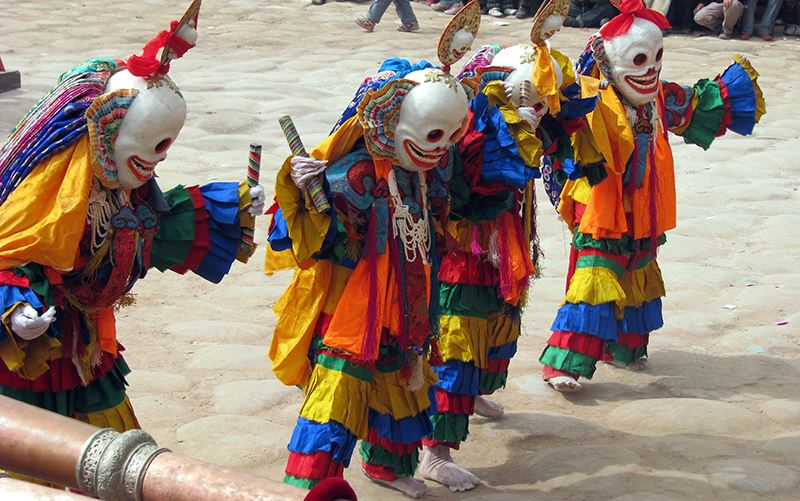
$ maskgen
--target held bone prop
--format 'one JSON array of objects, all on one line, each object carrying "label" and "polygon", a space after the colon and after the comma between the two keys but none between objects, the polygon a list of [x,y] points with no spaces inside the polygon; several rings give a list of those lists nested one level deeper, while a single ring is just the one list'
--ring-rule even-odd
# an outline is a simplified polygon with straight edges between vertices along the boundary
[{"label": "held bone prop", "polygon": [[[279,123],[288,143],[293,156],[302,156],[307,157],[308,155],[290,116],[284,115],[278,119]],[[321,180],[319,176],[309,179],[306,189],[317,211],[324,214],[330,210],[330,205],[325,195]]]}]

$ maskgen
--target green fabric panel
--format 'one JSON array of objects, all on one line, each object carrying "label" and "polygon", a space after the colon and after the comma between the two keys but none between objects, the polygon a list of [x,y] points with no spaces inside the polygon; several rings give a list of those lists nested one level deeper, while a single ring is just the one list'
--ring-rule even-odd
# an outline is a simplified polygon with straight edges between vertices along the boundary
[{"label": "green fabric panel", "polygon": [[418,450],[415,449],[413,453],[405,455],[398,455],[387,450],[378,444],[374,444],[362,439],[360,450],[361,457],[364,462],[374,465],[378,465],[390,468],[398,477],[412,477],[415,473],[419,460]]},{"label": "green fabric panel", "polygon": [[490,313],[503,311],[503,303],[499,297],[497,288],[490,286],[455,284],[440,282],[439,302],[441,315],[449,315],[482,318],[488,318]]},{"label": "green fabric panel", "polygon": [[591,380],[596,368],[596,360],[578,352],[547,345],[539,360],[542,364],[559,370],[581,375]]},{"label": "green fabric panel", "polygon": [[636,268],[637,270],[643,268],[653,261],[652,257],[648,255],[648,256],[641,257],[636,264]]},{"label": "green fabric panel", "polygon": [[319,480],[317,479],[307,479],[291,476],[293,475],[285,475],[283,482],[290,485],[304,489],[309,490],[317,484]]},{"label": "green fabric panel", "polygon": [[596,267],[607,268],[614,272],[619,278],[624,274],[625,269],[622,265],[609,258],[601,256],[592,256],[588,255],[579,257],[576,264],[576,268],[592,268]]},{"label": "green fabric panel", "polygon": [[453,443],[457,443],[465,441],[469,433],[469,416],[460,414],[446,413],[436,413],[431,416],[431,420],[433,427],[432,439],[440,442]]},{"label": "green fabric panel", "polygon": [[[650,249],[650,238],[647,238],[635,240],[631,237],[626,235],[619,239],[602,239],[596,240],[589,234],[581,233],[576,231],[573,236],[572,246],[577,250],[581,250],[589,248],[624,256],[629,256],[637,252]],[[666,243],[666,235],[663,234],[657,237],[657,245],[660,246]]]},{"label": "green fabric panel", "polygon": [[55,304],[51,283],[44,273],[44,269],[41,265],[34,263],[29,263],[22,266],[16,267],[11,270],[15,275],[20,276],[24,275],[28,280],[30,284],[30,288],[35,293],[50,307]]},{"label": "green fabric panel", "polygon": [[481,371],[480,378],[480,393],[483,395],[490,395],[501,388],[505,388],[509,371],[496,372]]},{"label": "green fabric panel", "polygon": [[24,390],[18,390],[0,386],[0,394],[59,414],[64,416],[71,417],[77,412],[86,413],[95,412],[112,408],[120,404],[124,400],[126,383],[124,377],[130,370],[122,357],[116,360],[115,365],[110,371],[87,386],[59,392],[36,392]]},{"label": "green fabric panel", "polygon": [[131,372],[124,360],[120,357],[114,367],[106,374],[102,377],[94,381],[84,388],[78,388],[76,391],[75,406],[75,412],[86,413],[101,411],[114,407],[122,403],[125,397],[125,388],[127,384],[124,376]]},{"label": "green fabric panel", "polygon": [[494,220],[498,218],[502,212],[513,210],[515,203],[515,194],[513,189],[508,191],[486,196],[474,194],[467,205],[458,211],[451,210],[451,215],[455,219],[464,218],[475,224],[488,220]]},{"label": "green fabric panel", "polygon": [[74,413],[74,391],[54,392],[34,392],[23,390],[18,390],[0,386],[0,395],[2,395],[67,417],[71,417]]},{"label": "green fabric panel", "polygon": [[319,353],[316,360],[318,364],[328,369],[342,372],[367,383],[371,382],[372,376],[372,372],[365,368],[359,366],[345,359],[334,357],[324,353]]},{"label": "green fabric panel", "polygon": [[153,243],[150,266],[158,269],[163,272],[173,266],[183,264],[188,254],[195,236],[195,212],[193,203],[189,193],[183,186],[178,186],[164,193],[165,197],[171,208],[170,212],[161,216],[159,220],[159,228]]},{"label": "green fabric panel", "polygon": [[683,133],[684,141],[689,144],[695,144],[707,150],[715,138],[717,133],[720,129],[724,118],[725,108],[719,83],[708,79],[702,79],[695,84],[694,89],[699,98],[693,113],[690,124]]},{"label": "green fabric panel", "polygon": [[636,360],[647,356],[647,345],[634,349],[628,347],[617,343],[606,343],[606,352],[611,355],[612,355],[615,360],[628,364]]}]

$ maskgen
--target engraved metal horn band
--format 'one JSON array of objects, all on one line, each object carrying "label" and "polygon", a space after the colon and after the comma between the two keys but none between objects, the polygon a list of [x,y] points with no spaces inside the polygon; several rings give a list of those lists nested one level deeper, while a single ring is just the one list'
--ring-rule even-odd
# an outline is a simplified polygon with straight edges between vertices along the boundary
[{"label": "engraved metal horn band", "polygon": [[145,472],[151,461],[159,454],[168,450],[158,447],[152,436],[142,430],[131,430],[121,433],[108,428],[97,431],[84,445],[76,468],[76,478],[78,487],[87,494],[104,500],[117,501],[141,501],[141,487]]}]

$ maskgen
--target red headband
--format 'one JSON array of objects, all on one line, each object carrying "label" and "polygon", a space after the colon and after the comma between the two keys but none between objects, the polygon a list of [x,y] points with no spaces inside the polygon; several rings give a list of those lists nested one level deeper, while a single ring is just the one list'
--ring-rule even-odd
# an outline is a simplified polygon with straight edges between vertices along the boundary
[{"label": "red headband", "polygon": [[175,58],[179,58],[194,46],[181,38],[177,34],[179,27],[179,21],[171,21],[170,31],[163,31],[145,45],[141,56],[133,55],[127,60],[127,68],[130,73],[136,76],[147,78],[152,77],[157,74],[166,75],[169,70],[169,58],[164,66],[157,57],[159,49],[168,50],[172,50],[175,54]]},{"label": "red headband", "polygon": [[671,26],[666,17],[657,11],[646,8],[641,0],[622,0],[618,3],[612,2],[619,9],[621,13],[602,26],[599,31],[603,39],[607,41],[613,38],[627,33],[632,25],[635,18],[641,18],[650,21],[663,30],[671,28]]}]

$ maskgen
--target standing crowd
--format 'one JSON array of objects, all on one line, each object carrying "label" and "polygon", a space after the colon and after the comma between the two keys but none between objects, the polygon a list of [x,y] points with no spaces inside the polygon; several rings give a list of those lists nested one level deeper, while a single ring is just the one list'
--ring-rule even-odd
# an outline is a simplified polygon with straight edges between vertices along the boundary
[{"label": "standing crowd", "polygon": [[[663,14],[673,26],[664,33],[689,34],[694,33],[699,36],[716,35],[724,39],[738,38],[746,41],[755,36],[769,42],[775,36],[776,26],[782,26],[783,36],[800,36],[800,0],[646,0],[645,4],[650,8]],[[582,28],[597,28],[618,14],[619,10],[611,0],[570,0],[568,13],[563,26]],[[368,32],[372,32],[390,5],[394,3],[400,21],[398,31],[412,32],[420,29],[412,7],[411,0],[373,0],[367,14],[356,19],[356,23]],[[498,18],[511,17],[526,19],[532,17],[542,4],[542,0],[480,0],[481,14]],[[463,0],[413,0],[423,4],[438,12],[448,15],[455,15],[464,5]],[[324,5],[327,0],[312,0],[313,5]],[[368,0],[356,3],[368,3]]]}]

